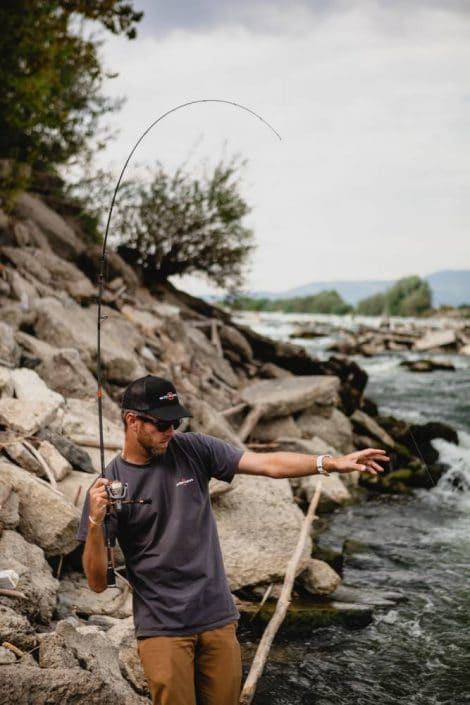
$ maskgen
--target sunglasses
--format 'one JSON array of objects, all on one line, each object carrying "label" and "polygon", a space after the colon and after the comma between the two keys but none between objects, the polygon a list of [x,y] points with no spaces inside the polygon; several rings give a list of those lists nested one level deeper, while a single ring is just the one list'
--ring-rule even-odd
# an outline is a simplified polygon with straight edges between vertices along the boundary
[{"label": "sunglasses", "polygon": [[182,421],[180,418],[169,420],[168,421],[142,415],[137,416],[138,420],[139,419],[153,424],[159,432],[164,432],[168,430],[172,427],[176,430],[180,425]]}]

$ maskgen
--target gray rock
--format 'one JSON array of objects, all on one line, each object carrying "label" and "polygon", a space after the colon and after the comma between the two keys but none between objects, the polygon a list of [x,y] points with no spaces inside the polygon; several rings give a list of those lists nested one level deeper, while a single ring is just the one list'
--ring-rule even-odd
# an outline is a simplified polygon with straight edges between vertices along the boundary
[{"label": "gray rock", "polygon": [[92,591],[83,575],[76,573],[70,573],[61,580],[58,596],[58,606],[61,614],[77,612],[82,615],[95,615],[99,614],[108,615],[118,618],[126,618],[132,615],[132,597],[128,590],[123,587],[115,588],[107,588],[103,593],[96,593]]},{"label": "gray rock", "polygon": [[[96,402],[93,400],[67,399],[63,423],[63,433],[78,445],[97,447],[99,440],[98,415]],[[122,447],[124,438],[123,427],[114,423],[105,417],[103,420],[103,429],[106,448],[121,449]]]},{"label": "gray rock", "polygon": [[11,375],[11,370],[8,368],[0,366],[0,398],[6,397],[11,398],[14,394],[14,390],[13,383]]},{"label": "gray rock", "polygon": [[270,418],[288,415],[309,408],[317,409],[324,413],[327,408],[329,414],[332,407],[338,403],[339,378],[332,376],[322,376],[315,375],[309,376],[279,378],[274,380],[264,380],[256,382],[244,388],[241,392],[241,399],[253,406],[262,405],[265,410],[264,417]]},{"label": "gray rock", "polygon": [[417,340],[414,344],[413,349],[417,351],[426,351],[435,349],[446,348],[450,346],[454,347],[457,343],[456,331],[452,330],[441,330],[439,331],[427,331],[423,338]]},{"label": "gray rock", "polygon": [[[294,504],[289,482],[285,479],[278,480],[240,475],[233,491],[217,497],[213,503],[214,511],[216,516],[227,576],[232,590],[262,582],[272,582],[283,578],[287,564],[295,548],[303,521],[303,515],[300,509]],[[299,565],[299,573],[306,567],[311,551],[311,542],[308,540]]]},{"label": "gray rock", "polygon": [[[96,365],[96,322],[97,310],[94,305],[86,309],[71,301],[66,304],[50,297],[39,300],[36,304],[37,316],[35,331],[39,338],[45,340],[59,348],[76,348],[88,368],[93,372]],[[108,317],[103,321],[101,352],[103,365],[107,374],[107,380],[125,384],[145,374],[145,368],[138,364],[136,352],[144,344],[144,340],[131,323],[113,309],[103,306],[102,315]]]},{"label": "gray rock", "polygon": [[58,481],[62,480],[71,472],[72,467],[66,458],[65,459],[49,441],[45,440],[40,443],[38,450],[39,453],[51,470],[57,482]]},{"label": "gray rock", "polygon": [[62,668],[74,661],[92,674],[98,683],[104,683],[109,690],[109,700],[102,702],[124,703],[128,705],[137,705],[148,701],[141,698],[134,692],[122,675],[119,663],[117,650],[101,631],[96,633],[88,631],[84,634],[66,621],[62,621],[57,625],[56,630],[53,634],[46,634],[41,640],[39,656],[39,665],[43,668],[53,669]]},{"label": "gray rock", "polygon": [[217,379],[234,388],[238,387],[238,380],[228,361],[218,354],[215,347],[210,342],[201,330],[188,325],[186,328],[189,339],[189,343],[193,356],[200,357],[204,360],[205,364],[209,366]]},{"label": "gray rock", "polygon": [[351,417],[351,421],[356,432],[360,434],[364,434],[378,440],[383,445],[389,448],[394,448],[395,444],[393,439],[375,420],[359,409],[356,409]]},{"label": "gray rock", "polygon": [[12,442],[5,446],[4,450],[7,456],[15,463],[24,469],[29,471],[40,477],[47,477],[47,475],[38,459],[31,453],[29,449],[20,442]]},{"label": "gray rock", "polygon": [[59,482],[57,487],[72,504],[81,510],[88,490],[94,482],[99,476],[98,472],[90,474],[79,471],[71,470],[64,479]]},{"label": "gray rock", "polygon": [[13,663],[15,663],[17,659],[16,658],[15,654],[10,650],[1,646],[0,647],[0,664],[1,666]]},{"label": "gray rock", "polygon": [[7,642],[11,643],[15,646],[22,650],[28,650],[34,648],[37,642],[36,634],[32,626],[26,617],[15,610],[0,603],[0,643]]},{"label": "gray rock", "polygon": [[0,534],[3,529],[16,529],[19,524],[20,519],[19,514],[19,498],[17,493],[15,492],[11,483],[7,482],[2,478],[2,483],[0,486]]},{"label": "gray rock", "polygon": [[78,527],[79,511],[59,492],[54,490],[48,485],[26,471],[7,462],[0,461],[0,482],[10,484],[18,495],[20,500],[20,517],[19,530],[26,539],[38,545],[49,555],[55,555],[72,552],[76,545],[75,535]]},{"label": "gray rock", "polygon": [[3,321],[0,321],[0,364],[7,366],[9,368],[13,368],[17,366],[20,356],[20,351],[15,339],[14,329],[9,325]]},{"label": "gray rock", "polygon": [[223,349],[227,347],[235,351],[239,355],[241,359],[250,362],[253,360],[253,351],[250,344],[237,328],[229,325],[219,325],[219,333]]},{"label": "gray rock", "polygon": [[46,623],[51,619],[56,603],[56,597],[59,583],[52,575],[51,569],[45,558],[43,551],[37,546],[28,542],[16,531],[5,530],[0,538],[0,552],[3,564],[16,571],[20,577],[17,590],[26,596],[26,600],[0,596],[0,603],[16,610],[35,620]]},{"label": "gray rock", "polygon": [[18,399],[30,401],[45,401],[57,406],[57,408],[64,405],[65,401],[63,396],[55,391],[51,390],[41,378],[36,371],[26,368],[13,369],[11,375],[13,382],[15,395]]},{"label": "gray rock", "polygon": [[326,562],[311,558],[308,565],[301,575],[300,579],[304,588],[312,594],[319,595],[330,595],[336,591],[341,581],[340,577]]},{"label": "gray rock", "polygon": [[45,234],[52,249],[59,257],[63,257],[67,259],[73,259],[85,249],[85,244],[79,240],[74,231],[65,221],[64,219],[51,209],[41,200],[36,196],[30,193],[23,193],[17,201],[15,207],[15,214],[24,219],[31,219],[40,229]]},{"label": "gray rock", "polygon": [[265,362],[259,369],[259,374],[261,378],[273,379],[285,377],[289,377],[293,376],[291,372],[271,362]]},{"label": "gray rock", "polygon": [[256,426],[251,435],[251,439],[261,442],[270,442],[279,440],[280,437],[301,438],[301,433],[300,429],[297,425],[292,416],[285,416],[278,418],[274,418],[266,420],[261,420]]},{"label": "gray rock", "polygon": [[39,429],[50,424],[57,414],[60,404],[58,401],[30,401],[11,398],[2,398],[0,401],[0,424],[4,425],[12,431],[24,436],[28,436],[32,435]]},{"label": "gray rock", "polygon": [[115,620],[115,624],[106,632],[106,636],[119,651],[119,662],[121,671],[126,679],[138,693],[147,694],[148,692],[146,679],[138,653],[134,627],[133,618],[129,618],[120,620]]},{"label": "gray rock", "polygon": [[316,436],[320,437],[343,454],[347,454],[355,450],[353,443],[353,431],[350,419],[338,409],[334,408],[328,418],[308,412],[303,412],[296,420],[296,424],[300,429],[304,437],[309,438]]},{"label": "gray rock", "polygon": [[63,456],[68,460],[74,470],[89,473],[94,473],[93,465],[89,454],[83,449],[64,436],[47,429],[43,429],[36,436],[42,440],[49,440],[59,452]]}]

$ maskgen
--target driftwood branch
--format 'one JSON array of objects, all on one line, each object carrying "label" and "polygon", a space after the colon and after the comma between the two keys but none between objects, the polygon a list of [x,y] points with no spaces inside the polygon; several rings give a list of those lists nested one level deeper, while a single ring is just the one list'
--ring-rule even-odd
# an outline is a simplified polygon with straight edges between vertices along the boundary
[{"label": "driftwood branch", "polygon": [[230,417],[238,413],[243,411],[246,408],[247,404],[246,402],[242,402],[238,404],[228,408],[220,412],[219,411],[220,415],[226,418]]},{"label": "driftwood branch", "polygon": [[243,442],[248,438],[261,417],[264,413],[265,410],[263,405],[255,405],[247,415],[241,427],[238,432],[238,435],[241,441]]},{"label": "driftwood branch", "polygon": [[301,529],[295,550],[288,564],[282,590],[274,613],[263,634],[240,696],[240,705],[250,705],[254,696],[258,680],[262,673],[273,641],[277,632],[285,617],[290,603],[290,599],[298,564],[304,549],[305,543],[313,521],[320,496],[321,488],[321,480],[317,485],[315,493],[311,501]]},{"label": "driftwood branch", "polygon": [[3,588],[0,588],[0,596],[2,596],[21,599],[27,600],[28,599],[26,595],[22,592],[15,590]]},{"label": "driftwood branch", "polygon": [[[99,448],[100,444],[99,439],[91,436],[75,434],[72,438],[73,442],[78,445],[91,447],[95,448]],[[120,450],[122,447],[122,443],[118,444],[109,440],[105,440],[104,444],[104,448],[108,450]]]},{"label": "driftwood branch", "polygon": [[35,458],[39,463],[43,469],[53,489],[57,490],[57,484],[56,479],[52,470],[41,455],[31,443],[25,440],[23,440],[22,444]]}]

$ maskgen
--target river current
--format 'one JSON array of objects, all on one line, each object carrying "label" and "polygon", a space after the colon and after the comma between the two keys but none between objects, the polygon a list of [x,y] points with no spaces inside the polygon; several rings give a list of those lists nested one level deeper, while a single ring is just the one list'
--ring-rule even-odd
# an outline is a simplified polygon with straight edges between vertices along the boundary
[{"label": "river current", "polygon": [[[372,623],[365,628],[354,630],[332,627],[315,630],[307,640],[284,642],[281,634],[273,647],[253,705],[470,705],[470,357],[437,355],[454,361],[455,372],[412,373],[399,366],[400,360],[418,357],[412,353],[394,353],[356,360],[370,374],[366,394],[378,404],[380,412],[417,422],[436,420],[447,422],[459,431],[460,446],[438,440],[433,443],[449,469],[432,490],[416,492],[412,497],[382,497],[336,511],[329,518],[319,537],[320,546],[341,549],[346,538],[361,543],[361,551],[345,557],[343,584],[370,590],[401,592],[403,597],[394,607],[375,611]],[[293,317],[268,316],[251,326],[275,338],[288,339]],[[325,359],[330,339],[319,338],[312,341],[300,341],[313,354]]]}]

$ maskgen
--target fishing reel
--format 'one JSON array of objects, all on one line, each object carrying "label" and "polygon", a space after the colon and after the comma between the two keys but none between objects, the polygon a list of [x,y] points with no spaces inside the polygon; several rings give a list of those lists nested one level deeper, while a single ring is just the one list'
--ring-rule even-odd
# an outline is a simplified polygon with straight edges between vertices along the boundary
[{"label": "fishing reel", "polygon": [[122,510],[123,504],[137,504],[141,505],[146,504],[151,504],[152,502],[151,498],[141,499],[127,499],[128,491],[128,484],[118,480],[112,480],[106,485],[106,489],[109,500],[109,506],[114,507],[118,512]]}]

